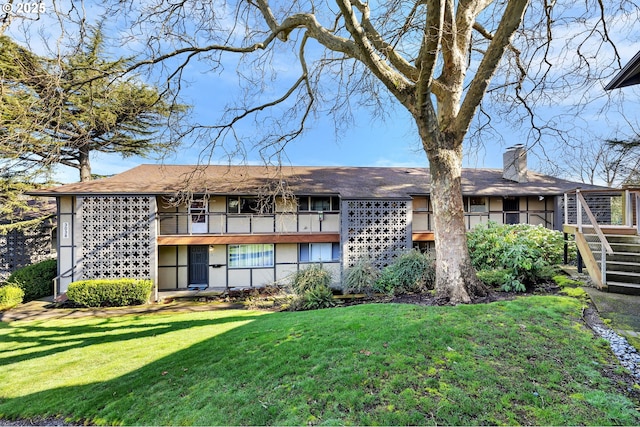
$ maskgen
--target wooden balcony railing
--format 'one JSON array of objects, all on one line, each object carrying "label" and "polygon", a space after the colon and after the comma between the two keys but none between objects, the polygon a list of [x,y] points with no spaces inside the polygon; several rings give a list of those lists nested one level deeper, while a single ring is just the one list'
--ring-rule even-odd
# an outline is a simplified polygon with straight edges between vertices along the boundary
[{"label": "wooden balcony railing", "polygon": [[340,212],[305,212],[262,214],[238,214],[216,213],[197,214],[191,213],[166,213],[160,212],[158,216],[158,235],[236,234],[290,233],[340,232]]}]

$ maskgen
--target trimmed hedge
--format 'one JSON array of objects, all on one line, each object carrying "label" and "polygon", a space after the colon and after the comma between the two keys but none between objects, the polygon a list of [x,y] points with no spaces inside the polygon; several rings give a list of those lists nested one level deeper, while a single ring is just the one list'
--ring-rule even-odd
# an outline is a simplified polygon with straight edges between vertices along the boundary
[{"label": "trimmed hedge", "polygon": [[0,287],[0,311],[12,308],[22,303],[23,302],[24,292],[21,288],[13,284],[8,284]]},{"label": "trimmed hedge", "polygon": [[53,280],[57,275],[57,259],[50,259],[26,266],[13,272],[8,279],[7,282],[15,285],[21,288],[24,292],[24,301],[26,302],[53,295],[54,294],[53,285]]},{"label": "trimmed hedge", "polygon": [[66,293],[69,300],[88,307],[115,307],[144,304],[148,302],[153,288],[153,284],[151,280],[132,279],[94,279],[74,282],[70,284]]}]

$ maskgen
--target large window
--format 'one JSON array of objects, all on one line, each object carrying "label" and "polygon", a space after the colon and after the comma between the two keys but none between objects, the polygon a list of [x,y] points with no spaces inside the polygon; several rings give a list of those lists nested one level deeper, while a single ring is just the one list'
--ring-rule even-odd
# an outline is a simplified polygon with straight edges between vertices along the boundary
[{"label": "large window", "polygon": [[253,214],[258,213],[271,213],[273,210],[273,202],[269,199],[263,199],[256,197],[239,197],[236,196],[227,198],[227,212],[230,213]]},{"label": "large window", "polygon": [[334,196],[302,196],[298,198],[298,211],[340,211],[339,204],[340,206],[339,198]]},{"label": "large window", "polygon": [[339,243],[303,243],[299,245],[299,262],[322,262],[339,261],[340,255],[340,247]]},{"label": "large window", "polygon": [[245,245],[229,245],[229,259],[228,264],[229,268],[248,268],[273,267],[274,263],[274,244],[247,244]]},{"label": "large window", "polygon": [[486,197],[467,197],[464,199],[465,211],[469,212],[476,213],[488,212],[488,203]]}]

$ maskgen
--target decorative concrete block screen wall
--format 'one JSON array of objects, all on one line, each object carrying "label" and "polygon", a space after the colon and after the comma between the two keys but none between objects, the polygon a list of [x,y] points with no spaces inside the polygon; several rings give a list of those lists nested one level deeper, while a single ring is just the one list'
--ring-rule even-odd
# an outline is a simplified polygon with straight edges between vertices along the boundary
[{"label": "decorative concrete block screen wall", "polygon": [[411,202],[402,200],[347,200],[342,203],[342,231],[344,268],[352,267],[362,257],[369,257],[376,267],[382,268],[391,263],[396,256],[411,247]]},{"label": "decorative concrete block screen wall", "polygon": [[84,279],[109,278],[135,278],[148,279],[153,277],[156,254],[155,247],[156,232],[155,227],[155,197],[132,196],[130,197],[88,197],[80,198],[82,261],[82,275]]},{"label": "decorative concrete block screen wall", "polygon": [[51,256],[51,236],[50,228],[42,226],[9,231],[6,235],[0,235],[0,281],[6,280],[10,275],[14,271],[25,266],[47,259]]}]

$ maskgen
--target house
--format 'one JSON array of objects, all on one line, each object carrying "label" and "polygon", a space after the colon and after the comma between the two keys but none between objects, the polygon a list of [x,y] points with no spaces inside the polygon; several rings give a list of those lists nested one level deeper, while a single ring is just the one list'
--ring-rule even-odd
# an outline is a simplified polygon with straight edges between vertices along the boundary
[{"label": "house", "polygon": [[605,90],[609,90],[635,85],[640,83],[640,52],[638,52],[622,69],[619,73],[615,75],[613,79],[605,86]]},{"label": "house", "polygon": [[[337,286],[342,271],[366,255],[381,267],[388,264],[399,253],[411,247],[427,250],[433,247],[433,213],[429,198],[430,178],[429,169],[400,167],[207,166],[153,165],[146,164],[105,179],[65,185],[32,193],[57,198],[59,279],[57,292],[65,292],[70,282],[83,279],[130,277],[153,279],[159,292],[192,289],[234,289],[261,286],[283,280],[299,269],[313,263],[321,263],[332,272]],[[526,148],[517,145],[504,153],[505,169],[467,169],[463,171],[462,188],[467,226],[494,221],[500,223],[528,223],[561,230],[563,193],[575,189],[579,184],[526,170]]]}]

